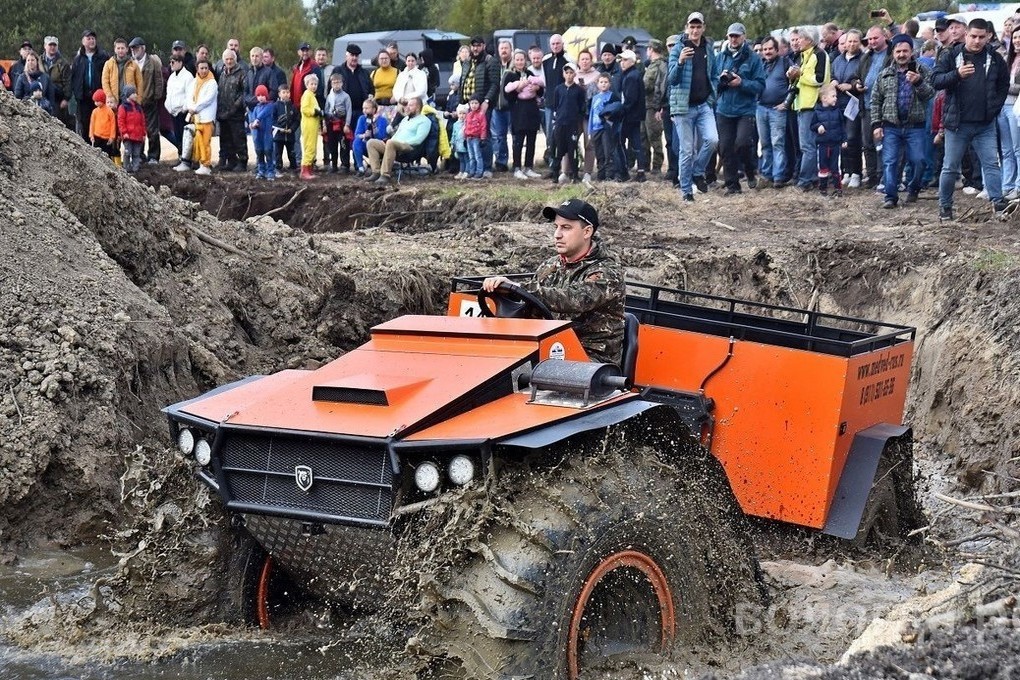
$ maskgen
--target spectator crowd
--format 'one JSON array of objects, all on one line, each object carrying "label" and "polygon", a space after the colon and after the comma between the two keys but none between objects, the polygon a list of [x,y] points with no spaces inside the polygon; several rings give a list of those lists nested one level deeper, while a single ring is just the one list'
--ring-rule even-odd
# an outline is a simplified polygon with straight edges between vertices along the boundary
[{"label": "spectator crowd", "polygon": [[100,48],[95,31],[85,29],[75,56],[65,59],[55,36],[44,37],[41,53],[24,40],[18,58],[0,81],[15,97],[32,101],[131,172],[161,158],[161,137],[173,144],[181,158],[174,169],[208,176],[213,171],[211,137],[219,136],[219,171],[249,170],[249,135],[254,149],[256,177],[272,180],[288,169],[313,179],[321,154],[321,172],[358,174],[377,184],[391,184],[402,169],[423,163],[434,173],[441,165],[460,180],[483,180],[503,171],[524,182],[542,177],[536,165],[536,140],[543,132],[548,178],[555,182],[646,181],[650,175],[674,183],[686,203],[714,189],[729,197],[745,190],[796,189],[838,195],[848,189],[877,191],[883,209],[914,202],[924,189],[938,189],[939,218],[952,219],[956,187],[989,201],[998,212],[1020,196],[1020,14],[1007,18],[1000,32],[986,20],[947,15],[922,32],[915,19],[897,25],[886,10],[877,10],[866,29],[806,26],[752,40],[741,23],[731,23],[719,44],[711,39],[702,12],[690,12],[680,33],[648,42],[642,55],[634,38],[568,57],[562,35],[551,36],[547,52],[538,45],[524,51],[501,39],[490,52],[482,36],[463,46],[441,97],[439,70],[430,50],[402,55],[394,42],[363,66],[361,47],[348,43],[343,63],[331,64],[329,50],[299,43],[294,64],[285,71],[272,48],[252,47],[245,56],[236,38],[215,54],[202,44],[192,53],[182,39],[174,42],[165,65],[140,38],[112,40],[112,55]]}]

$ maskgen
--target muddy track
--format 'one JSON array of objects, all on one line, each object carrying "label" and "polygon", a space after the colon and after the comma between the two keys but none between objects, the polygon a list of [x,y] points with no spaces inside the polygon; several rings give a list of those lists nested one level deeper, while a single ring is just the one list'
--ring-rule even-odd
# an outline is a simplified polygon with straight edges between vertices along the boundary
[{"label": "muddy track", "polygon": [[[215,175],[207,182],[160,166],[130,178],[37,112],[0,93],[0,213],[12,216],[0,226],[0,304],[6,311],[0,323],[0,558],[9,563],[36,546],[105,542],[121,556],[121,570],[84,605],[52,611],[52,628],[7,624],[4,635],[28,647],[123,628],[138,640],[155,639],[165,627],[226,621],[223,566],[229,560],[227,522],[214,501],[190,479],[188,465],[169,449],[160,407],[245,375],[318,365],[361,343],[372,325],[399,314],[442,312],[449,278],[455,274],[530,270],[546,255],[548,231],[536,218],[542,204],[583,193],[603,211],[603,236],[619,251],[632,278],[702,291],[916,325],[919,329],[908,417],[914,427],[922,503],[942,513],[930,492],[1010,491],[1020,475],[1020,416],[1005,405],[1020,403],[1020,221],[992,221],[987,205],[962,197],[959,222],[939,225],[931,199],[896,211],[880,211],[876,197],[862,193],[835,200],[789,191],[753,193],[729,200],[712,193],[687,207],[662,183],[558,189],[540,181],[523,187],[506,178],[468,187],[446,177],[408,179],[398,191],[378,191],[351,177],[325,176],[307,184],[288,177],[271,185],[238,175]],[[953,531],[964,524],[950,516],[936,531]],[[842,639],[818,654],[832,660]],[[151,624],[157,607],[164,624]],[[108,640],[111,658],[119,642]]]}]

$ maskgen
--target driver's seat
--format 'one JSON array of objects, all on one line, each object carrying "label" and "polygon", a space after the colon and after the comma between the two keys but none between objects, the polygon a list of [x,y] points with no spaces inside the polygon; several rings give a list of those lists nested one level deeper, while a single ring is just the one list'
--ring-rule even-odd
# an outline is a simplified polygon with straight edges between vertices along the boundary
[{"label": "driver's seat", "polygon": [[624,332],[621,363],[621,371],[627,379],[629,385],[633,385],[634,381],[638,348],[639,321],[633,313],[624,312]]}]

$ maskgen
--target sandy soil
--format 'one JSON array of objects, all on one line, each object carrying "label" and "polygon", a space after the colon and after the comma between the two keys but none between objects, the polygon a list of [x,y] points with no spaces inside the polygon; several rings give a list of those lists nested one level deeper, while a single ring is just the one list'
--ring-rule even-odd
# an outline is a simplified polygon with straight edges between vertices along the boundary
[{"label": "sandy soil", "polygon": [[[807,540],[764,548],[775,602],[765,620],[769,630],[743,637],[707,671],[729,676],[764,662],[752,677],[905,677],[897,668],[933,677],[1012,677],[1006,666],[969,675],[961,669],[1017,649],[1016,620],[1005,615],[978,620],[965,613],[908,644],[902,626],[876,624],[866,649],[894,643],[899,650],[855,657],[845,666],[829,668],[876,618],[915,625],[942,612],[973,612],[974,606],[1017,592],[1016,514],[968,509],[937,499],[935,493],[1004,505],[1014,502],[1020,471],[1020,314],[1020,218],[993,219],[988,204],[960,196],[956,221],[939,225],[930,193],[914,207],[882,211],[877,196],[860,191],[835,200],[792,190],[751,192],[730,199],[713,192],[688,206],[663,182],[567,187],[501,178],[468,186],[446,177],[406,179],[395,191],[370,188],[354,178],[327,175],[305,184],[289,177],[272,185],[226,172],[204,180],[158,165],[130,178],[40,113],[0,93],[0,270],[0,485],[0,560],[11,565],[36,550],[102,544],[114,552],[119,566],[82,601],[5,617],[0,635],[26,648],[83,649],[96,658],[143,658],[173,653],[158,641],[188,630],[207,640],[235,619],[222,595],[232,536],[218,504],[192,480],[189,465],[170,449],[161,407],[244,375],[318,365],[361,343],[372,325],[402,313],[440,312],[453,274],[530,270],[548,251],[548,228],[536,219],[542,204],[582,193],[602,211],[604,238],[619,252],[633,279],[918,326],[907,420],[914,426],[919,494],[933,522],[923,538],[938,550],[918,574],[865,555],[832,554]],[[971,584],[938,604],[923,599],[959,583],[964,565],[975,560],[989,563]],[[634,661],[622,677],[682,677],[680,667]]]}]

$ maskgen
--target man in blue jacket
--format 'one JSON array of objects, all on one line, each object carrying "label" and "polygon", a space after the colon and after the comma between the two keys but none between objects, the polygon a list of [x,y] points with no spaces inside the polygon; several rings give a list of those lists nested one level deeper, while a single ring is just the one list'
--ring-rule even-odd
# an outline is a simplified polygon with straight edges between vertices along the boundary
[{"label": "man in blue jacket", "polygon": [[[715,61],[713,77],[717,84],[716,119],[719,141],[719,153],[723,164],[726,195],[741,194],[739,171],[742,161],[755,157],[750,152],[756,121],[755,117],[758,98],[765,88],[765,73],[761,59],[751,48],[745,39],[746,30],[742,23],[732,23],[727,31],[728,40]],[[746,161],[744,171],[750,188],[756,188],[756,163]]]},{"label": "man in blue jacket", "polygon": [[669,90],[669,112],[672,117],[679,150],[679,174],[680,190],[684,202],[693,202],[693,183],[703,193],[707,193],[707,183],[704,176],[709,160],[718,145],[718,134],[713,107],[716,94],[717,80],[712,78],[715,57],[711,40],[704,36],[704,16],[699,12],[692,12],[688,17],[684,33],[670,51],[667,83]]}]

